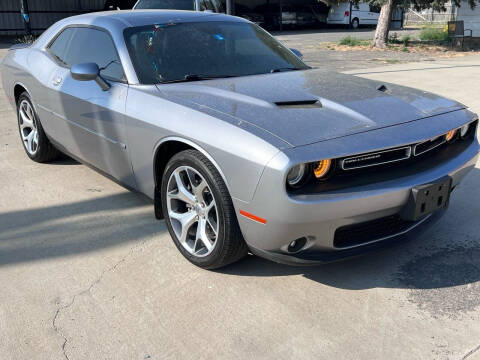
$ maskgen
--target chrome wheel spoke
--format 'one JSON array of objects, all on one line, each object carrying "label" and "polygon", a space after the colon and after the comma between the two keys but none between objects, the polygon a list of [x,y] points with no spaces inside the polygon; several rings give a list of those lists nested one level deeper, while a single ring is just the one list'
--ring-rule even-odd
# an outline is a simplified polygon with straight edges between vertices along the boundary
[{"label": "chrome wheel spoke", "polygon": [[27,128],[31,129],[34,127],[33,122],[30,118],[29,119],[22,108],[20,111],[20,114],[22,121],[21,127],[22,129]]},{"label": "chrome wheel spoke", "polygon": [[218,233],[217,228],[218,226],[216,222],[215,222],[211,219],[207,218],[206,220],[208,224],[213,232],[215,236],[216,237]]},{"label": "chrome wheel spoke", "polygon": [[31,131],[27,137],[26,138],[27,148],[30,153],[33,153],[34,151],[33,146],[34,131]]},{"label": "chrome wheel spoke", "polygon": [[207,182],[200,177],[198,182],[195,175],[195,174],[191,169],[187,170],[187,174],[189,179],[193,194],[198,202],[205,202],[204,198],[203,193],[207,187]]},{"label": "chrome wheel spoke", "polygon": [[201,219],[198,224],[196,236],[196,245],[200,240],[202,243],[206,248],[209,253],[213,248],[213,243],[209,238],[206,232],[206,225],[207,223],[205,219]]},{"label": "chrome wheel spoke", "polygon": [[181,177],[180,172],[175,171],[174,175],[177,188],[176,191],[170,192],[169,192],[168,196],[172,199],[176,199],[184,202],[188,204],[193,205],[195,204],[195,198],[193,194],[189,192],[187,188],[185,186]]},{"label": "chrome wheel spoke", "polygon": [[197,216],[195,212],[193,211],[189,211],[185,213],[178,213],[170,210],[169,214],[170,218],[179,221],[181,228],[179,239],[181,243],[185,243],[187,239],[188,233],[193,224],[197,223]]}]

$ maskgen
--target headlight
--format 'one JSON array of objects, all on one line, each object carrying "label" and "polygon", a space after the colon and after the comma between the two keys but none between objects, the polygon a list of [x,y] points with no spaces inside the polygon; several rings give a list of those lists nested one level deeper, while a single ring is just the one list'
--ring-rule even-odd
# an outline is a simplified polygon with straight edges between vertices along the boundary
[{"label": "headlight", "polygon": [[468,135],[470,128],[471,124],[467,124],[463,126],[460,129],[460,136],[462,139],[466,137]]},{"label": "headlight", "polygon": [[294,166],[289,172],[287,176],[287,182],[289,186],[293,187],[297,187],[301,185],[305,179],[307,174],[306,169],[306,165],[304,164],[299,164],[301,165]]},{"label": "headlight", "polygon": [[324,178],[328,173],[331,167],[332,162],[328,159],[325,159],[318,162],[314,164],[314,169],[313,171],[316,178],[319,179]]},{"label": "headlight", "polygon": [[449,142],[453,140],[455,135],[457,131],[458,130],[452,130],[448,132],[445,136],[446,140]]}]

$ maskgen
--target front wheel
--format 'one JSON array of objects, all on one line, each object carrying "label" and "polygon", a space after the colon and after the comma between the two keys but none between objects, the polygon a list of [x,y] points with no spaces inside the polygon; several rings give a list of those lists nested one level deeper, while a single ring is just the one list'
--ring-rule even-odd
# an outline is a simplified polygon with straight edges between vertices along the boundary
[{"label": "front wheel", "polygon": [[241,234],[230,195],[222,178],[217,170],[205,156],[196,150],[187,150],[177,154],[168,162],[163,176],[161,191],[162,207],[168,230],[175,244],[184,257],[197,266],[207,269],[215,269],[233,263],[247,254],[247,247]]}]

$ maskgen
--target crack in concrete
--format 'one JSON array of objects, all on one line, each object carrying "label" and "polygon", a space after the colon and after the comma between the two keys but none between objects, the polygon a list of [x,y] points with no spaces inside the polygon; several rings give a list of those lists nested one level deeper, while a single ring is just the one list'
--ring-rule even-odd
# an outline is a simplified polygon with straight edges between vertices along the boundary
[{"label": "crack in concrete", "polygon": [[95,286],[101,282],[103,278],[106,273],[114,271],[120,264],[124,263],[129,256],[131,256],[136,249],[142,247],[145,243],[145,241],[139,245],[131,248],[125,256],[108,269],[104,270],[101,274],[95,281],[90,284],[88,288],[79,292],[73,296],[71,301],[67,304],[58,308],[52,320],[52,325],[55,332],[62,337],[64,341],[62,345],[62,351],[64,356],[66,360],[70,360],[66,352],[66,346],[68,341],[67,337],[63,334],[56,324],[57,319],[60,313],[64,310],[70,307],[74,304],[76,298],[85,294],[89,293]]},{"label": "crack in concrete", "polygon": [[467,354],[463,356],[461,360],[464,360],[468,358],[479,350],[480,350],[480,345],[479,345],[473,349],[467,353]]}]

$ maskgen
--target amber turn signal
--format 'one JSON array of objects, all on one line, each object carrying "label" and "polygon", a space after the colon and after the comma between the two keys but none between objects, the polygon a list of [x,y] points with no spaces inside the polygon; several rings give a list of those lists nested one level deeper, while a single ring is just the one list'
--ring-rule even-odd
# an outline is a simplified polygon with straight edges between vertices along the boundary
[{"label": "amber turn signal", "polygon": [[317,179],[323,178],[329,171],[331,167],[332,162],[328,159],[324,160],[322,160],[315,164],[314,170],[314,174]]},{"label": "amber turn signal", "polygon": [[451,141],[454,137],[456,133],[456,130],[452,130],[448,132],[445,136],[445,137],[447,141]]}]

